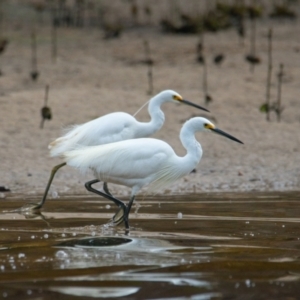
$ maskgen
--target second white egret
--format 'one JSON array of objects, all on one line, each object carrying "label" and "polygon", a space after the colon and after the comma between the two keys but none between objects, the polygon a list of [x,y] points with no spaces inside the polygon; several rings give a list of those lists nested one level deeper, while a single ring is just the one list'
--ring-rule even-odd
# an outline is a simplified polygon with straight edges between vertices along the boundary
[{"label": "second white egret", "polygon": [[[63,153],[66,164],[82,171],[93,170],[94,174],[97,179],[87,182],[85,186],[90,191],[103,196],[113,201],[121,208],[118,213],[114,216],[113,220],[116,224],[124,220],[126,229],[129,229],[129,213],[136,195],[141,188],[148,185],[150,190],[156,190],[161,187],[171,183],[188,174],[196,167],[202,156],[202,148],[195,138],[195,133],[199,131],[210,131],[224,136],[239,143],[243,142],[219,129],[207,119],[200,117],[194,117],[187,121],[183,126],[180,133],[180,139],[187,152],[185,156],[181,157],[177,156],[171,146],[165,142],[157,139],[149,138],[132,139],[98,146],[91,146]],[[131,188],[131,196],[128,206],[124,205],[123,202],[112,196],[98,191],[92,188],[92,184],[101,181],[127,186]]]}]

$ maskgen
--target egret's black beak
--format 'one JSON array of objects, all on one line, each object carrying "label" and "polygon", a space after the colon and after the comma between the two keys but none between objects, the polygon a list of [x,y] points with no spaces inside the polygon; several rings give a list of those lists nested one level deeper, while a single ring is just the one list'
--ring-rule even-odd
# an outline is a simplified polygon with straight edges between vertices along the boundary
[{"label": "egret's black beak", "polygon": [[244,144],[244,143],[236,138],[225,132],[217,128],[210,128],[212,131],[218,134],[226,137],[230,139],[239,143]]},{"label": "egret's black beak", "polygon": [[183,100],[185,99],[181,100],[180,102],[194,107],[205,111],[210,112],[210,111],[205,108],[203,108],[203,107],[193,103],[194,102],[191,102],[187,100]]}]

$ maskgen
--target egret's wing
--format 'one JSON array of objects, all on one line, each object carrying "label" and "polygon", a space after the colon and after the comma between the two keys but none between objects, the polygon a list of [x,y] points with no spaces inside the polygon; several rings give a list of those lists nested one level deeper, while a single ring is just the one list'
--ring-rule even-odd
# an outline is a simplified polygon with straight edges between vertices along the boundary
[{"label": "egret's wing", "polygon": [[159,140],[147,138],[140,139],[128,140],[99,146],[87,147],[67,152],[64,155],[67,164],[79,169],[84,172],[91,168],[96,173],[99,179],[109,182],[119,183],[128,186],[143,186],[150,183],[155,180],[156,173],[170,156],[174,154],[174,152],[170,146],[164,142]]},{"label": "egret's wing", "polygon": [[167,146],[167,151],[169,151],[170,146],[163,142],[155,139],[145,138],[129,140],[116,143],[109,144],[99,147],[100,150],[94,158],[94,162],[96,162],[94,170],[100,175],[103,180],[113,178],[125,179],[129,182],[132,181],[131,187],[134,182],[140,182],[150,180],[151,176],[155,173],[160,166],[166,159],[169,153],[170,152],[162,151],[161,147]]},{"label": "egret's wing", "polygon": [[118,112],[109,114],[80,125],[75,125],[61,137],[52,142],[49,146],[51,156],[61,156],[64,152],[73,150],[82,146],[89,146],[100,145],[133,138],[135,133],[132,128],[136,121],[131,115],[121,112]]}]

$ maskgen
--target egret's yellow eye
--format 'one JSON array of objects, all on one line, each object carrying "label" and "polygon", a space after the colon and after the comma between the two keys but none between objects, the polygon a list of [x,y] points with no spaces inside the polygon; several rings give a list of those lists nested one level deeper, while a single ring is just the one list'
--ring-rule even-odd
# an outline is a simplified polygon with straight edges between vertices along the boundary
[{"label": "egret's yellow eye", "polygon": [[182,99],[182,97],[177,95],[173,95],[173,99],[179,101],[183,100]]},{"label": "egret's yellow eye", "polygon": [[214,125],[207,123],[205,123],[204,126],[206,129],[214,129]]}]

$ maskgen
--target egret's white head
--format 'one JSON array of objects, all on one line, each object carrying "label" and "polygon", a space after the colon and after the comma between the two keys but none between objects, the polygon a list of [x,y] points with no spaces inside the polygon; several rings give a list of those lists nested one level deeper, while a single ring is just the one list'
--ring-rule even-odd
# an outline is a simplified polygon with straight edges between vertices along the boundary
[{"label": "egret's white head", "polygon": [[194,127],[195,131],[208,131],[213,132],[228,138],[239,143],[244,144],[241,141],[229,134],[216,127],[214,124],[207,119],[202,117],[197,117],[193,118],[186,122],[191,122],[192,126]]},{"label": "egret's white head", "polygon": [[159,97],[160,98],[165,100],[162,102],[168,102],[175,101],[177,102],[183,100],[183,97],[178,93],[172,90],[164,90],[156,95],[155,98]]},{"label": "egret's white head", "polygon": [[201,121],[203,128],[203,130],[208,131],[214,130],[216,127],[212,122],[207,119],[203,118],[200,119],[202,119]]},{"label": "egret's white head", "polygon": [[205,111],[209,112],[207,109],[199,105],[195,104],[194,103],[184,99],[183,98],[181,95],[176,92],[172,90],[164,90],[154,97],[155,98],[159,98],[161,101],[161,103],[167,102],[171,102],[182,103],[192,106]]}]

